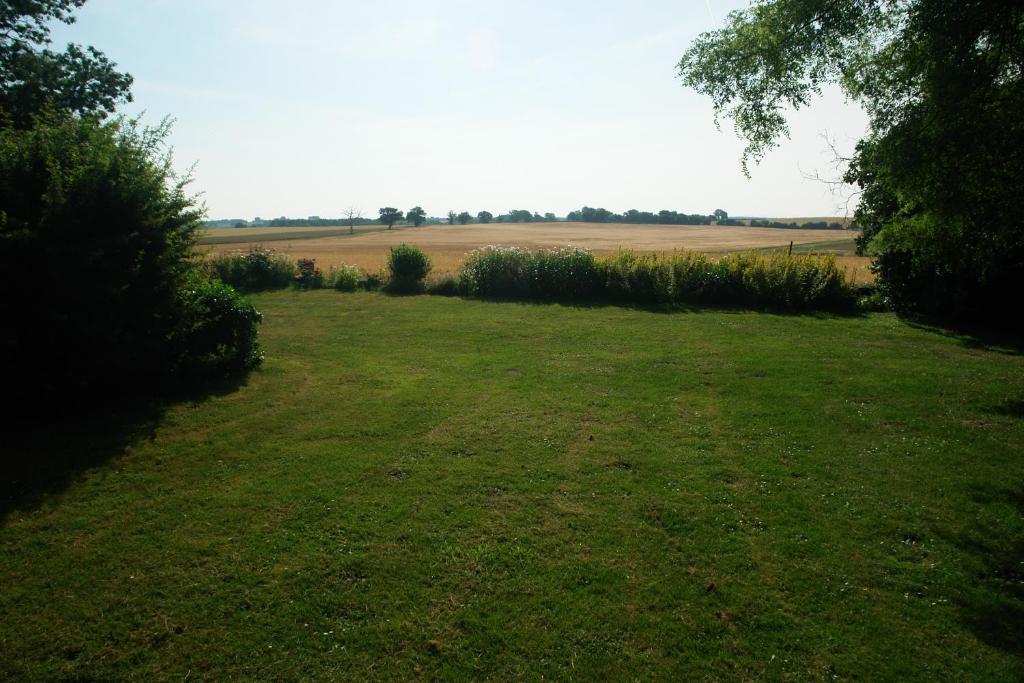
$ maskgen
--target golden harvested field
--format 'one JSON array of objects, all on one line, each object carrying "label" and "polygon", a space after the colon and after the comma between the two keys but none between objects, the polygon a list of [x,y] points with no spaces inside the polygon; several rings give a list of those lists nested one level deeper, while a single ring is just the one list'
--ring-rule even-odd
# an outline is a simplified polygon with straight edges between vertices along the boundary
[{"label": "golden harvested field", "polygon": [[[533,248],[572,245],[589,249],[598,255],[624,249],[646,252],[661,252],[683,249],[720,253],[788,246],[791,240],[795,245],[811,245],[815,243],[834,243],[853,235],[842,231],[737,227],[564,223],[535,223],[409,227],[351,235],[304,238],[280,239],[283,228],[220,229],[207,231],[210,238],[238,235],[242,229],[253,241],[209,245],[204,247],[215,253],[246,251],[252,246],[261,245],[287,254],[294,258],[313,258],[324,271],[343,263],[353,264],[371,273],[383,268],[390,246],[405,242],[421,247],[432,258],[435,272],[455,272],[468,251],[488,245],[513,245]],[[839,260],[856,281],[870,279],[865,258],[840,255]]]}]

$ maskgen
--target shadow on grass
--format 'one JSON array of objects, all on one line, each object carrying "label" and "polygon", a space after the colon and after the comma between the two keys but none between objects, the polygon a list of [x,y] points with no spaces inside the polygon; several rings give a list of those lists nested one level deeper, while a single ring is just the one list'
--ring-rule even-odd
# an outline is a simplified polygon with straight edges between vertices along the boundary
[{"label": "shadow on grass", "polygon": [[[973,578],[973,588],[958,595],[957,603],[963,623],[982,641],[993,647],[1015,655],[1024,654],[1024,535],[1005,537],[984,526],[978,525],[968,531],[951,539],[967,557],[964,568]],[[1017,515],[1024,516],[1024,489],[987,488],[975,491],[974,499],[983,504],[1011,504]]]},{"label": "shadow on grass", "polygon": [[901,317],[909,325],[917,329],[955,340],[967,348],[998,352],[1009,355],[1024,355],[1024,330],[1000,330],[968,325],[959,325],[934,319]]},{"label": "shadow on grass", "polygon": [[565,299],[547,298],[539,299],[508,297],[483,297],[448,294],[431,294],[427,295],[448,298],[455,298],[494,304],[511,304],[525,306],[555,306],[579,310],[615,308],[652,313],[669,314],[730,313],[734,314],[751,313],[763,313],[791,317],[806,317],[823,319],[846,318],[864,318],[867,312],[854,308],[843,310],[823,310],[744,306],[721,304],[644,303],[623,301],[611,299]]},{"label": "shadow on grass", "polygon": [[986,410],[988,413],[1016,418],[1024,418],[1024,400],[1012,399],[1008,399]]},{"label": "shadow on grass", "polygon": [[3,421],[5,448],[0,460],[0,527],[4,527],[12,511],[33,511],[46,501],[60,497],[84,472],[117,460],[133,445],[152,439],[167,409],[179,403],[196,403],[235,392],[248,381],[247,375],[204,383],[187,389],[164,392],[161,397],[117,396],[91,397],[88,402],[69,402],[42,415],[12,417]]}]

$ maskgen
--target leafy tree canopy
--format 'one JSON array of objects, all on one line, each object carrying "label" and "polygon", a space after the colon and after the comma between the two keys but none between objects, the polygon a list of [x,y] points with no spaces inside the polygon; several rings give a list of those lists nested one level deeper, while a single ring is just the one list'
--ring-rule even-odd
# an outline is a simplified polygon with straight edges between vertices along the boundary
[{"label": "leafy tree canopy", "polygon": [[393,207],[384,207],[379,209],[379,216],[378,221],[383,224],[387,225],[388,229],[390,230],[396,222],[400,221],[403,217],[403,213],[399,210]]},{"label": "leafy tree canopy", "polygon": [[417,227],[423,224],[426,218],[426,212],[420,206],[416,206],[408,211],[406,215],[407,220],[413,223]]},{"label": "leafy tree canopy", "polygon": [[711,97],[717,117],[730,118],[747,145],[742,160],[744,171],[787,135],[786,111],[808,105],[827,83],[838,84],[848,97],[862,105],[869,116],[869,129],[849,163],[844,179],[861,189],[856,221],[865,228],[862,246],[876,253],[882,285],[900,309],[988,316],[996,299],[1024,275],[1024,237],[1016,201],[1024,181],[1024,36],[1024,5],[996,0],[758,0],[747,10],[731,13],[722,29],[700,35],[678,64],[683,83]]},{"label": "leafy tree canopy", "polygon": [[70,44],[63,52],[55,52],[45,47],[51,43],[50,26],[54,21],[70,24],[74,22],[73,12],[84,4],[86,0],[17,0],[0,3],[0,125],[23,128],[31,125],[34,118],[45,110],[101,117],[113,112],[119,103],[131,101],[132,76],[116,71],[116,65],[97,49]]}]

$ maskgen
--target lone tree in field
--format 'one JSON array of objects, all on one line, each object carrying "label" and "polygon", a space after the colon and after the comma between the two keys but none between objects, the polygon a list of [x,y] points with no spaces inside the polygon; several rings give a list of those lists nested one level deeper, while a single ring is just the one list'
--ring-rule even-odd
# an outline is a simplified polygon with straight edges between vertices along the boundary
[{"label": "lone tree in field", "polygon": [[468,224],[473,220],[473,216],[467,211],[463,211],[457,216],[457,220],[459,224],[464,225]]},{"label": "lone tree in field", "polygon": [[486,210],[484,211],[480,211],[477,216],[477,222],[483,224],[487,224],[491,223],[494,217],[492,213]]},{"label": "lone tree in field", "polygon": [[731,13],[724,28],[700,35],[677,65],[684,84],[712,97],[716,117],[730,117],[747,144],[741,161],[744,172],[789,133],[784,111],[808,105],[827,83],[837,84],[869,114],[869,129],[846,164],[844,180],[859,187],[859,200],[854,219],[863,229],[859,247],[875,256],[881,287],[899,309],[1015,324],[1021,317],[1001,305],[1007,292],[1017,291],[1024,276],[1024,224],[1020,219],[1019,197],[1024,175],[1024,4],[1002,0],[866,0],[760,0],[747,10]]},{"label": "lone tree in field", "polygon": [[34,117],[45,110],[52,115],[87,115],[100,119],[113,112],[118,104],[131,101],[130,88],[133,80],[130,75],[116,71],[116,65],[97,49],[70,44],[63,52],[54,52],[46,48],[51,42],[50,31],[54,22],[74,23],[73,11],[84,4],[85,0],[33,0],[18,2],[5,2],[0,5],[0,127],[28,128],[32,125]]},{"label": "lone tree in field", "polygon": [[447,221],[449,225],[454,225],[457,219],[457,215],[455,211],[449,211],[447,215]]},{"label": "lone tree in field", "polygon": [[407,211],[406,217],[416,228],[423,224],[426,218],[426,213],[419,205]]},{"label": "lone tree in field", "polygon": [[343,212],[350,229],[350,234],[354,234],[354,229],[355,223],[361,219],[361,209],[354,207],[349,207]]},{"label": "lone tree in field", "polygon": [[387,225],[388,229],[390,231],[395,223],[403,219],[403,213],[397,209],[392,207],[379,208],[379,217],[378,219],[380,223]]},{"label": "lone tree in field", "polygon": [[728,213],[721,209],[716,209],[712,215],[715,221],[719,221],[728,220]]}]

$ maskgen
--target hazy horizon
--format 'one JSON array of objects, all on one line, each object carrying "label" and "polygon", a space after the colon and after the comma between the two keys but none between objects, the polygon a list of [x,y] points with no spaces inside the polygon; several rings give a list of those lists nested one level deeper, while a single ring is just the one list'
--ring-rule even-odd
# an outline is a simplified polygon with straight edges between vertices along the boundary
[{"label": "hazy horizon", "polygon": [[715,129],[709,100],[681,87],[674,66],[694,37],[746,2],[649,2],[640,10],[626,2],[498,3],[484,7],[461,0],[434,3],[428,8],[407,0],[362,3],[310,1],[286,9],[277,3],[185,0],[173,3],[90,0],[78,13],[78,23],[54,29],[54,43],[93,44],[135,77],[134,102],[122,110],[152,123],[172,116],[176,167],[186,169],[196,161],[193,190],[203,193],[210,219],[338,216],[350,205],[373,217],[380,206],[423,207],[434,217],[455,210],[503,212],[514,207],[561,216],[582,206],[705,213],[721,207],[733,215],[784,217],[844,215],[844,200],[806,174],[833,175],[830,149],[820,135],[827,132],[845,153],[864,132],[865,115],[834,91],[791,117],[792,135],[745,179],[738,164],[742,146],[727,122]]}]

